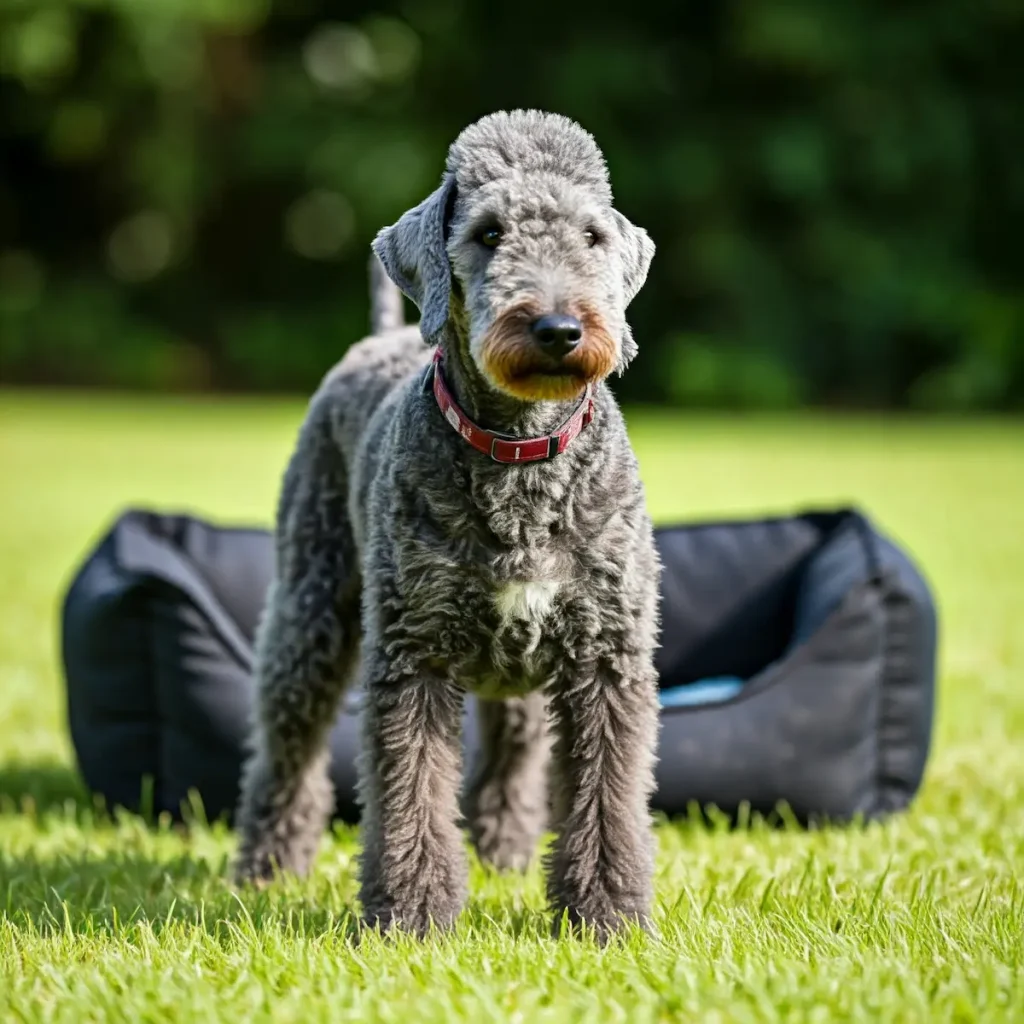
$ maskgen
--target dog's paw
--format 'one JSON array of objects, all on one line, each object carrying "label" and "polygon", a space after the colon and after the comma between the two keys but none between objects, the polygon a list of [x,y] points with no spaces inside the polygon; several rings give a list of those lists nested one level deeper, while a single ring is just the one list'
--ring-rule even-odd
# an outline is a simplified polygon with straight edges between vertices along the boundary
[{"label": "dog's paw", "polygon": [[425,906],[416,906],[399,909],[395,908],[387,910],[372,910],[364,912],[361,921],[362,930],[374,931],[390,938],[404,933],[418,939],[424,939],[432,932],[445,932],[453,927],[458,911],[441,908],[432,908]]},{"label": "dog's paw", "polygon": [[621,910],[605,906],[588,911],[574,907],[565,907],[555,912],[552,933],[555,939],[576,937],[581,938],[592,936],[599,945],[605,945],[614,938],[627,935],[630,931],[638,929],[652,938],[658,938],[657,930],[647,910]]},{"label": "dog's paw", "polygon": [[499,835],[475,843],[476,854],[482,864],[499,872],[525,872],[533,861],[536,850],[536,842],[532,836],[503,836]]},{"label": "dog's paw", "polygon": [[236,884],[264,888],[284,876],[306,877],[310,873],[316,850],[315,844],[290,842],[258,842],[252,846],[244,840],[236,855],[232,875]]},{"label": "dog's paw", "polygon": [[242,852],[236,858],[231,868],[230,875],[235,886],[262,889],[273,883],[280,873],[279,868],[271,858],[254,856],[246,852]]}]

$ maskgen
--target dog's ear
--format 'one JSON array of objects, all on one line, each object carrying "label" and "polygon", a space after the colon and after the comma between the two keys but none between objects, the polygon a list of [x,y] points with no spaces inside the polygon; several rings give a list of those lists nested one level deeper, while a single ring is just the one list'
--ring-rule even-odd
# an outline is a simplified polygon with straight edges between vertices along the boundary
[{"label": "dog's ear", "polygon": [[[623,215],[617,211],[612,210],[621,241],[624,296],[626,307],[639,291],[647,277],[648,271],[655,252],[655,245],[645,230],[633,224]],[[620,345],[620,357],[616,370],[621,374],[637,352],[637,346],[628,323],[624,323]]]},{"label": "dog's ear", "polygon": [[625,300],[627,306],[639,291],[646,279],[655,251],[655,245],[645,230],[633,224],[620,212],[612,210],[622,243],[622,258]]},{"label": "dog's ear", "polygon": [[421,315],[420,328],[425,341],[433,344],[448,320],[451,285],[451,273],[446,247],[446,224],[451,215],[456,193],[454,175],[445,174],[440,187],[421,203],[407,212],[394,224],[381,230],[371,245],[391,279],[419,308]]}]

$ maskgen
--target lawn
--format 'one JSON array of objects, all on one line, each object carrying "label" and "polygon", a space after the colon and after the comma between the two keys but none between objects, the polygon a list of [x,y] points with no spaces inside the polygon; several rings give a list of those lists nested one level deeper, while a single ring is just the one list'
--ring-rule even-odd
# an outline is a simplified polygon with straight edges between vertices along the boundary
[{"label": "lawn", "polygon": [[943,630],[937,738],[922,794],[909,815],[864,829],[717,832],[686,823],[658,825],[658,941],[635,937],[607,949],[549,938],[539,872],[506,880],[475,869],[470,906],[454,935],[422,943],[352,943],[355,829],[328,836],[311,879],[237,897],[224,879],[233,839],[224,828],[199,828],[187,836],[136,817],[96,813],[76,779],[64,722],[55,630],[58,599],[77,561],[118,509],[130,503],[196,510],[226,521],[267,522],[302,404],[0,394],[0,1020],[517,1021],[1024,1020],[1024,424],[829,418],[670,417],[641,411],[630,417],[654,516],[662,520],[857,502],[911,549],[937,591]]}]

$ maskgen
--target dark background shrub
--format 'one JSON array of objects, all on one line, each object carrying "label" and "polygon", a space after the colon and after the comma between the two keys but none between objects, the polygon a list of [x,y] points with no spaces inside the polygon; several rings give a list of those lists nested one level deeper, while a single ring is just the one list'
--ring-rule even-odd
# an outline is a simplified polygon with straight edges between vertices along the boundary
[{"label": "dark background shrub", "polygon": [[366,325],[365,265],[370,237],[435,186],[447,145],[463,125],[494,108],[536,105],[574,116],[596,135],[608,158],[619,207],[653,234],[659,254],[631,313],[643,354],[618,387],[624,398],[689,406],[788,407],[800,404],[993,410],[1024,407],[1024,6],[1017,0],[759,0],[597,6],[583,2],[490,4],[435,0],[369,3],[311,0],[0,0],[0,381],[151,388],[309,389]]}]

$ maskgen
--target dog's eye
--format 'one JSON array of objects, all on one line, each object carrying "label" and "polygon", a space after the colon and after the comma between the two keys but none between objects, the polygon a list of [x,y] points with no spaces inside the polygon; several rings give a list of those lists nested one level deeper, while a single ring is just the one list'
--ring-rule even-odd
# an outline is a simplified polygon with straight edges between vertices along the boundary
[{"label": "dog's eye", "polygon": [[485,247],[493,249],[498,246],[502,238],[503,233],[501,229],[495,226],[491,226],[481,230],[476,237],[478,242]]},{"label": "dog's eye", "polygon": [[598,234],[592,229],[588,229],[583,232],[584,239],[588,247],[594,247],[598,241]]}]

